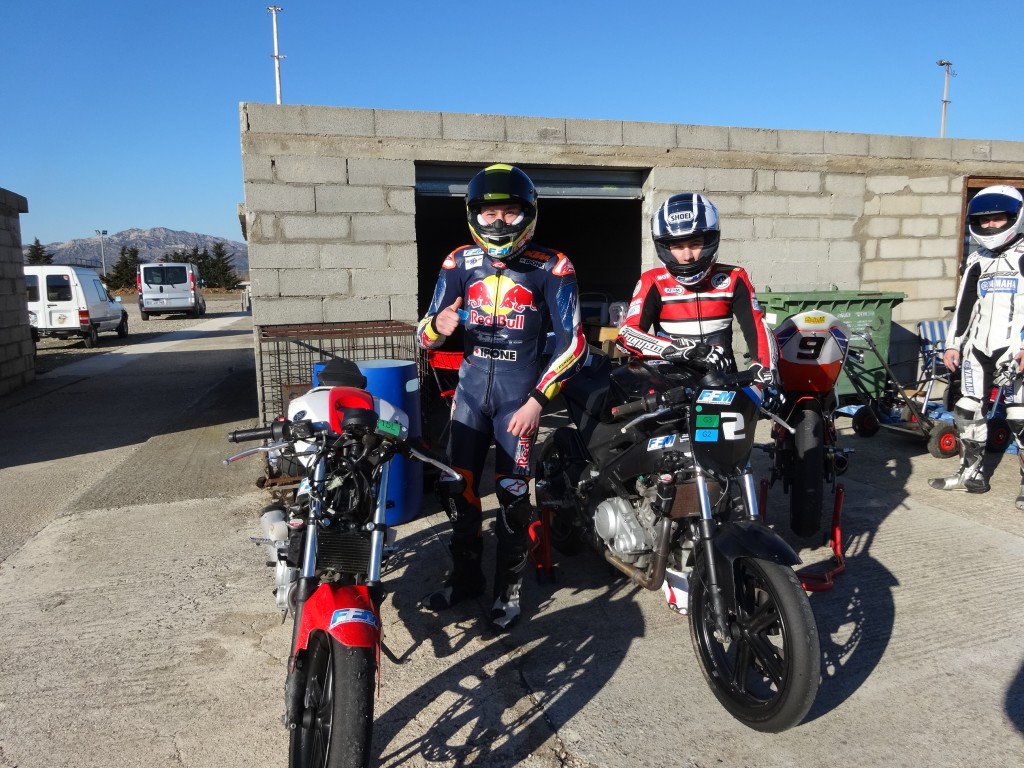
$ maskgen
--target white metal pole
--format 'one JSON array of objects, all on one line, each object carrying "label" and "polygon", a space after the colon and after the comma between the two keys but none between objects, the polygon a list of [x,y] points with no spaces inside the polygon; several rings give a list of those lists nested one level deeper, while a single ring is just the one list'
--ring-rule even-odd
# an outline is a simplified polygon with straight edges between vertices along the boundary
[{"label": "white metal pole", "polygon": [[104,247],[103,236],[107,234],[107,230],[95,230],[96,234],[99,238],[101,250],[101,263],[102,273],[105,278],[106,275],[105,258],[104,251]]},{"label": "white metal pole", "polygon": [[936,64],[945,68],[943,96],[940,129],[940,139],[945,137],[947,110],[949,102],[949,84],[952,62],[941,59],[936,62]]},{"label": "white metal pole", "polygon": [[282,104],[281,72],[280,71],[280,60],[286,57],[279,53],[278,38],[277,13],[283,9],[277,6],[268,6],[267,10],[271,12],[272,18],[273,34],[274,52],[273,56],[275,63],[276,101],[278,105]]}]

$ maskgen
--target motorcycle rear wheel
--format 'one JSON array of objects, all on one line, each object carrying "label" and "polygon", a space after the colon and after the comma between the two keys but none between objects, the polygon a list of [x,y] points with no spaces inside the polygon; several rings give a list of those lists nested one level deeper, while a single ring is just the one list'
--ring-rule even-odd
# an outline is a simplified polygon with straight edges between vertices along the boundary
[{"label": "motorcycle rear wheel", "polygon": [[819,687],[820,653],[818,633],[807,595],[792,569],[769,561],[755,558],[741,558],[736,564],[737,610],[729,617],[730,637],[721,643],[715,636],[710,597],[706,582],[706,561],[700,557],[691,578],[689,604],[691,639],[704,676],[715,696],[734,717],[752,729],[764,732],[777,733],[799,724],[810,709]]},{"label": "motorcycle rear wheel", "polygon": [[790,527],[797,536],[808,537],[818,532],[821,526],[825,464],[824,423],[821,415],[815,408],[803,408],[794,412],[791,425],[796,430],[792,436],[793,448],[792,476],[790,480]]},{"label": "motorcycle rear wheel", "polygon": [[304,699],[304,711],[301,724],[290,732],[289,768],[366,768],[369,764],[372,732],[376,670],[375,648],[346,647],[323,631],[311,633],[305,656],[306,680]]}]

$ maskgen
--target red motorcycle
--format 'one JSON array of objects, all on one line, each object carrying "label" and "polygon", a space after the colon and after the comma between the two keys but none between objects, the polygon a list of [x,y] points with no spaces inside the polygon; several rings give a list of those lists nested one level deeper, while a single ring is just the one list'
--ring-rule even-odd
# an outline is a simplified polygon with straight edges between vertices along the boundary
[{"label": "red motorcycle", "polygon": [[393,548],[386,517],[390,461],[398,454],[432,464],[457,483],[462,476],[436,458],[410,443],[408,417],[402,410],[364,390],[366,380],[353,362],[335,359],[319,376],[322,384],[288,403],[288,414],[266,427],[230,433],[231,442],[271,440],[272,444],[250,449],[225,460],[225,464],[258,452],[267,452],[282,475],[302,477],[292,503],[270,505],[262,515],[263,538],[253,540],[266,546],[275,572],[277,607],[295,618],[285,689],[285,722],[290,731],[289,764],[292,768],[363,768],[369,764],[379,652],[389,653],[381,640],[382,567]]},{"label": "red motorcycle", "polygon": [[767,449],[773,457],[770,485],[781,479],[784,491],[790,496],[790,527],[797,536],[806,537],[816,534],[821,528],[824,483],[831,483],[849,467],[846,453],[838,447],[834,413],[838,404],[835,389],[849,349],[850,329],[840,320],[828,312],[812,309],[789,316],[774,331],[779,349],[779,370],[787,403],[779,415],[793,430],[775,422],[772,431],[773,442]]}]

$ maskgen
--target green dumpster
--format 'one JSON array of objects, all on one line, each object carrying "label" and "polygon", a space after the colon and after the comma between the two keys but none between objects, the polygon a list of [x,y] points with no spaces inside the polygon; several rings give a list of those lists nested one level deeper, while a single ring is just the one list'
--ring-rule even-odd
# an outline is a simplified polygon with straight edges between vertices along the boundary
[{"label": "green dumpster", "polygon": [[[854,333],[869,333],[880,356],[887,362],[892,321],[892,309],[907,297],[903,292],[827,291],[793,292],[773,292],[767,287],[764,292],[758,292],[757,297],[765,311],[767,324],[774,329],[792,314],[813,309],[819,309],[830,313],[845,322]],[[878,398],[884,392],[888,376],[882,364],[862,340],[855,337],[851,340],[851,348],[863,352],[863,363],[850,358],[848,366],[867,394]],[[859,394],[844,371],[837,384],[837,396]]]}]

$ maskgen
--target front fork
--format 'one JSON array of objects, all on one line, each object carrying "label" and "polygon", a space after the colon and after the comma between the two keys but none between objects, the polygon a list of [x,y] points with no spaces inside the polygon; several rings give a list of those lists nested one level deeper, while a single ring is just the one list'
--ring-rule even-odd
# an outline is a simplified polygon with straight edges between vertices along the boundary
[{"label": "front fork", "polygon": [[[373,521],[367,524],[371,543],[366,585],[335,586],[321,582],[316,574],[319,522],[321,515],[321,493],[325,479],[325,461],[319,461],[313,478],[303,560],[297,585],[292,640],[285,688],[286,696],[286,720],[291,729],[300,723],[305,707],[306,675],[299,656],[306,649],[311,631],[325,631],[345,646],[362,647],[376,646],[379,671],[379,655],[382,644],[379,608],[380,600],[380,580],[387,532],[386,519],[390,462],[382,464]],[[305,609],[314,595],[316,608],[311,616]]]},{"label": "front fork", "polygon": [[[705,568],[704,576],[714,619],[715,633],[720,643],[729,638],[728,606],[718,579],[718,559],[720,555],[711,542],[717,529],[711,508],[707,476],[698,467],[696,481],[700,505],[699,536],[699,546],[703,553]],[[749,465],[739,477],[744,503],[748,519],[759,520],[758,506],[752,473]]]}]

